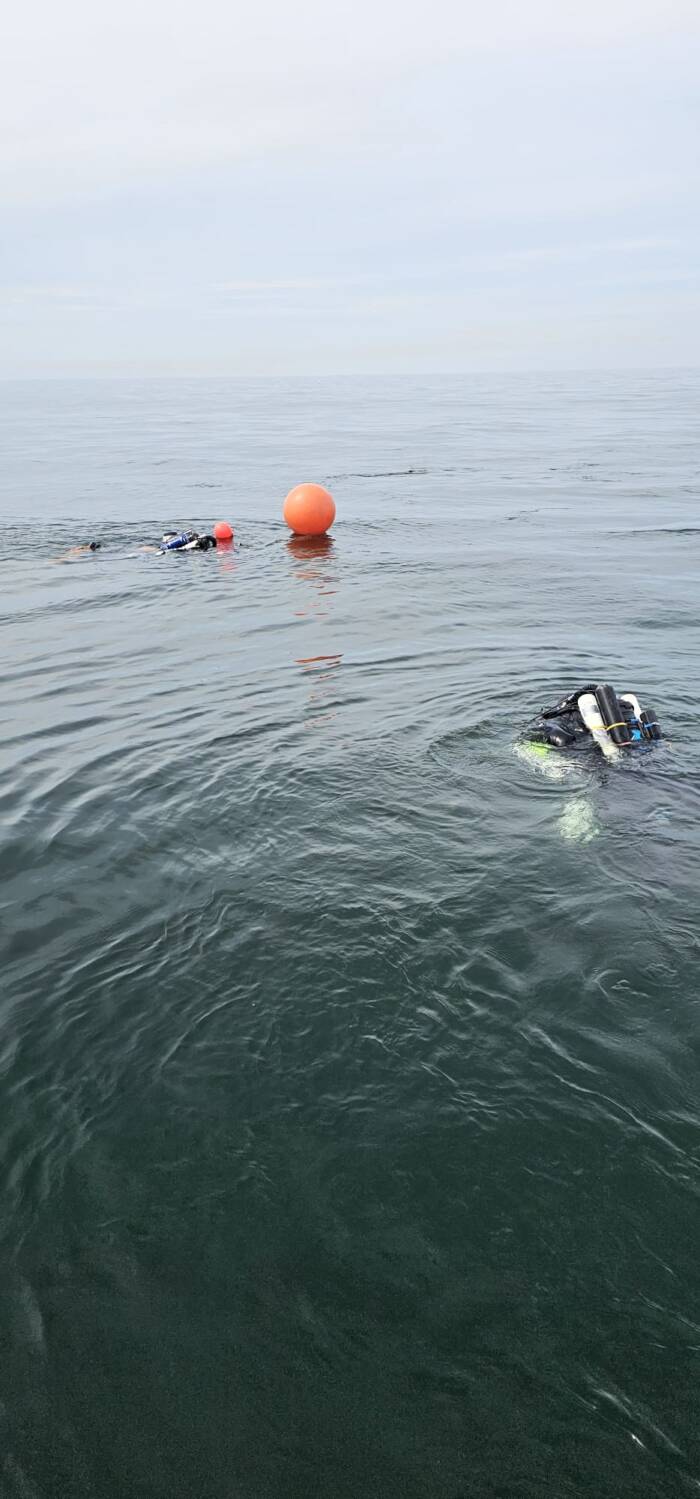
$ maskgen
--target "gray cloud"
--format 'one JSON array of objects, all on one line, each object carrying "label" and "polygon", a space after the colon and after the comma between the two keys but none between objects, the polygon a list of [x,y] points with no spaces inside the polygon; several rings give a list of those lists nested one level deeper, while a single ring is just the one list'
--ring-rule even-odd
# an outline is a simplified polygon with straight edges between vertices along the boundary
[{"label": "gray cloud", "polygon": [[539,0],[470,9],[462,3],[352,4],[333,9],[318,0],[294,8],[273,0],[240,11],[222,3],[125,5],[108,15],[75,0],[66,7],[30,4],[12,18],[0,63],[0,185],[5,203],[0,294],[2,373],[166,370],[227,372],[376,368],[532,367],[538,364],[695,362],[698,343],[697,73],[700,14],[694,0],[596,0],[575,9]]}]

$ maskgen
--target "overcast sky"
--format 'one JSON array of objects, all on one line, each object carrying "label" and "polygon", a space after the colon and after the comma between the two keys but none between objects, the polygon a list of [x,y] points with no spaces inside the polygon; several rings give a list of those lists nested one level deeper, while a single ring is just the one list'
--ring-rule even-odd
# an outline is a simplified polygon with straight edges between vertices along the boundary
[{"label": "overcast sky", "polygon": [[111,7],[88,0],[18,0],[5,24],[0,61],[0,374],[204,374],[543,369],[700,364],[700,0],[388,0],[120,0]]}]

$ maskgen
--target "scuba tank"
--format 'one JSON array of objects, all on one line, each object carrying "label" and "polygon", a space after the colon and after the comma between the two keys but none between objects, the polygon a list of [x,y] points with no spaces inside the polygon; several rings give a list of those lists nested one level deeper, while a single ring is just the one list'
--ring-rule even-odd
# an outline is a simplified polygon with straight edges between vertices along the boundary
[{"label": "scuba tank", "polygon": [[205,551],[212,547],[216,548],[217,543],[215,538],[211,535],[194,533],[184,550],[200,550]]},{"label": "scuba tank", "polygon": [[641,719],[642,711],[637,697],[632,693],[621,693],[618,698],[623,708],[623,713],[630,726],[630,737],[633,743],[640,743],[644,737]]},{"label": "scuba tank", "polygon": [[653,709],[646,709],[641,711],[640,716],[640,720],[643,734],[645,739],[652,740],[658,740],[662,738],[662,734],[655,713]]},{"label": "scuba tank", "polygon": [[170,533],[166,533],[163,537],[161,544],[161,550],[178,550],[183,549],[189,545],[194,539],[194,532],[182,532],[178,534]]},{"label": "scuba tank", "polygon": [[621,703],[626,703],[632,707],[634,718],[638,723],[641,718],[641,712],[642,712],[638,698],[632,693],[620,693],[619,698]]},{"label": "scuba tank", "polygon": [[612,687],[606,684],[601,684],[596,687],[595,696],[600,712],[604,727],[613,743],[620,747],[629,745],[631,738],[630,730],[616,693]]},{"label": "scuba tank", "polygon": [[591,692],[582,694],[578,699],[578,709],[585,725],[605,756],[610,759],[616,758],[618,753],[617,746],[610,737],[603,719],[597,700],[597,696]]}]

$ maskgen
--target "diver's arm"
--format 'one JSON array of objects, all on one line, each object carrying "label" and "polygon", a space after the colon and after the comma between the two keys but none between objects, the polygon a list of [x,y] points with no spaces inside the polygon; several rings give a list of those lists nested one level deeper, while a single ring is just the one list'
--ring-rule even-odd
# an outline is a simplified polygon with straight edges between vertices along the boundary
[{"label": "diver's arm", "polygon": [[58,557],[51,559],[53,563],[60,563],[67,562],[78,556],[88,553],[92,550],[89,546],[80,545],[72,548],[67,552]]}]

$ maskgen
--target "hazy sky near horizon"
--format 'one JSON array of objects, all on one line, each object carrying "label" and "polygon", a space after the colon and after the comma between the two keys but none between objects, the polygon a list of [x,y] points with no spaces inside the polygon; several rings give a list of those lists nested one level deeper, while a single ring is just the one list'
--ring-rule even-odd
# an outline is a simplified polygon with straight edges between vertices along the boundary
[{"label": "hazy sky near horizon", "polygon": [[124,0],[108,11],[85,0],[29,0],[8,19],[0,64],[0,375],[325,373],[673,366],[700,363],[700,4],[695,0],[597,0],[567,6],[564,0],[353,2],[263,0],[244,7],[225,0]]}]

